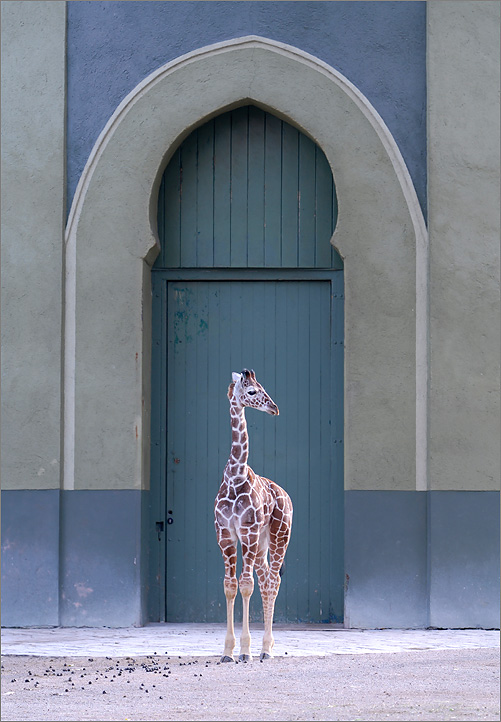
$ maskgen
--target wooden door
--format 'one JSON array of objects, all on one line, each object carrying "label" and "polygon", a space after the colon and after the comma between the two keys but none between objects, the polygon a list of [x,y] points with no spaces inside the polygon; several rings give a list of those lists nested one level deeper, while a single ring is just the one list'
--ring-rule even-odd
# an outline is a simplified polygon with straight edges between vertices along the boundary
[{"label": "wooden door", "polygon": [[[277,419],[249,410],[247,414],[250,438],[250,464],[257,473],[273,479],[288,491],[295,506],[293,531],[276,609],[276,620],[309,622],[340,621],[343,616],[343,263],[329,242],[336,222],[336,198],[332,174],[322,150],[296,128],[251,105],[226,113],[195,130],[182,144],[165,170],[160,191],[158,221],[162,251],[153,269],[152,445],[149,619],[183,621],[224,621],[223,566],[213,526],[213,504],[231,445],[227,391],[232,372],[251,367],[281,409]],[[250,612],[254,620],[262,617],[257,586]]]},{"label": "wooden door", "polygon": [[[230,448],[229,404],[226,395],[232,372],[251,367],[281,410],[277,419],[249,409],[246,413],[250,438],[250,466],[258,473],[276,481],[288,491],[295,505],[293,530],[276,610],[276,620],[314,622],[339,620],[342,616],[343,555],[342,408],[342,273],[329,278],[301,280],[178,280],[168,280],[168,274],[156,276],[154,294],[158,295],[160,338],[165,348],[158,348],[159,374],[166,395],[159,399],[165,416],[166,446],[160,475],[165,478],[165,535],[166,621],[224,621],[225,607],[222,581],[224,569],[213,526],[213,505]],[[251,610],[254,619],[262,618],[257,589]]]}]

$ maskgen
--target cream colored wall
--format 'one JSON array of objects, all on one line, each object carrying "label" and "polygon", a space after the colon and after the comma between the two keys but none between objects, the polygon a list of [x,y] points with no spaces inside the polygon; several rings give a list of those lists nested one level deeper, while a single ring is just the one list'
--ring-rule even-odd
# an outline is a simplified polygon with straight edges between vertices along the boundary
[{"label": "cream colored wall", "polygon": [[5,1],[1,3],[2,35],[1,47],[2,95],[2,308],[1,312],[2,360],[2,489],[54,489],[60,487],[61,465],[61,386],[64,201],[65,171],[64,138],[66,4],[62,2],[42,2]]},{"label": "cream colored wall", "polygon": [[440,490],[499,490],[499,441],[500,437],[499,384],[500,319],[499,314],[499,204],[500,198],[499,51],[500,3],[488,1],[431,0],[428,4],[428,178],[430,253],[430,370],[429,459],[430,488]]},{"label": "cream colored wall", "polygon": [[[148,266],[142,261],[154,248],[155,185],[170,150],[189,129],[209,114],[248,98],[297,123],[323,146],[334,170],[341,207],[335,241],[346,261],[346,489],[427,489],[427,439],[430,489],[499,489],[499,108],[497,94],[499,83],[499,3],[488,0],[428,2],[428,84],[430,272],[430,367],[426,368],[428,331],[423,300],[428,287],[426,236],[416,234],[416,208],[403,196],[408,177],[398,178],[394,159],[360,97],[333,81],[330,68],[278,47],[222,47],[207,56],[194,54],[144,84],[101,139],[76,199],[67,255],[69,286],[66,293],[66,480],[67,488],[145,488],[148,476],[149,313]],[[64,86],[65,2],[2,2],[2,208],[3,488],[59,488],[61,460],[62,232],[64,213]],[[426,382],[429,370],[428,429]]]},{"label": "cream colored wall", "polygon": [[298,50],[257,38],[246,38],[206,48],[176,60],[148,77],[121,105],[102,134],[80,181],[69,220],[66,259],[65,488],[144,488],[149,484],[145,460],[149,452],[149,431],[146,421],[149,376],[145,372],[151,332],[146,314],[148,299],[143,279],[145,259],[154,256],[158,181],[172,151],[191,128],[233,104],[255,102],[299,126],[323,148],[334,172],[340,212],[334,242],[345,261],[346,313],[345,482],[348,489],[413,489],[426,487],[423,463],[426,374],[426,349],[416,345],[416,331],[426,342],[426,232],[415,193],[397,147],[383,123],[362,95],[345,79],[323,63]]}]

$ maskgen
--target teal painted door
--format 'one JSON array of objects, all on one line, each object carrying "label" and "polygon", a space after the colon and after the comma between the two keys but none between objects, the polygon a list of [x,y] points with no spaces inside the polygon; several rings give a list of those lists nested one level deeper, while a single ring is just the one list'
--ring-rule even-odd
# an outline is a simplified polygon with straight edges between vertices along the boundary
[{"label": "teal painted door", "polygon": [[[250,463],[255,471],[286,487],[295,506],[292,536],[276,609],[276,620],[317,622],[343,619],[343,262],[330,243],[338,215],[334,179],[323,150],[297,128],[259,108],[248,105],[219,115],[195,130],[181,143],[166,167],[158,194],[158,228],[161,250],[153,269],[152,443],[149,566],[149,616],[152,621],[224,621],[223,566],[213,526],[213,505],[231,445],[227,391],[232,372],[251,367],[280,408],[277,419],[251,410],[247,414],[250,436]],[[262,619],[257,589],[250,609],[253,619]]]},{"label": "teal painted door", "polygon": [[343,262],[329,242],[337,221],[337,200],[332,173],[325,154],[311,139],[286,122],[256,107],[247,106],[222,114],[191,133],[179,147],[164,172],[158,198],[158,229],[162,250],[155,263],[155,268],[320,268],[343,269]]},{"label": "teal painted door", "polygon": [[[281,409],[277,419],[252,410],[247,411],[250,440],[250,466],[258,473],[274,480],[286,489],[294,502],[293,530],[276,608],[275,620],[314,622],[339,621],[343,615],[343,512],[342,381],[343,297],[341,273],[321,274],[322,278],[269,280],[168,280],[168,272],[154,276],[155,320],[154,360],[160,378],[155,443],[161,448],[165,432],[166,448],[157,458],[157,470],[164,493],[161,503],[165,510],[165,554],[158,562],[165,567],[166,621],[225,621],[223,582],[224,569],[213,526],[213,505],[231,444],[227,390],[232,371],[250,367]],[[257,585],[250,612],[254,620],[263,619]]]}]

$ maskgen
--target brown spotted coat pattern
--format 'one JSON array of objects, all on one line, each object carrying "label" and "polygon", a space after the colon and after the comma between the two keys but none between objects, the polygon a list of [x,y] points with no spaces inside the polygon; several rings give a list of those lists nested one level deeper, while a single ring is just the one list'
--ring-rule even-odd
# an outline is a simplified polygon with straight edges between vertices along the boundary
[{"label": "brown spotted coat pattern", "polygon": [[[291,499],[285,491],[273,481],[257,475],[248,465],[249,443],[245,413],[245,407],[254,408],[273,415],[279,415],[279,409],[256,379],[254,371],[245,370],[240,374],[234,373],[228,392],[232,433],[232,444],[230,456],[224,470],[222,482],[215,501],[215,527],[225,566],[224,588],[227,604],[227,631],[222,661],[232,661],[236,641],[233,621],[234,601],[239,587],[242,596],[243,608],[240,660],[247,661],[251,660],[249,621],[249,601],[254,589],[253,571],[256,571],[262,600],[265,627],[261,655],[261,659],[271,658],[273,645],[272,625],[275,602],[280,585],[280,571],[290,538],[293,511]],[[237,546],[240,541],[242,556],[242,572],[238,581],[236,577]]]}]

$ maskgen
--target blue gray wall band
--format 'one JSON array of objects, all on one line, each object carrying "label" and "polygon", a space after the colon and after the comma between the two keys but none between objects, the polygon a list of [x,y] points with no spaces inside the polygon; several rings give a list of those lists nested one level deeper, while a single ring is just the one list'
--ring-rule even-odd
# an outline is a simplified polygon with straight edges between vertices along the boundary
[{"label": "blue gray wall band", "polygon": [[[352,627],[472,627],[499,628],[499,492],[451,492],[359,491],[345,491],[345,625]],[[146,623],[147,582],[145,548],[141,538],[141,527],[146,528],[149,492],[130,490],[75,491],[39,490],[2,491],[2,622],[4,626],[128,626]]]},{"label": "blue gray wall band", "polygon": [[8,490],[2,492],[1,522],[2,526],[2,625],[11,627],[36,626],[102,626],[121,627],[144,624],[147,620],[144,612],[146,608],[147,582],[143,577],[147,551],[140,531],[147,526],[148,493],[134,490],[67,491],[51,490]]},{"label": "blue gray wall band", "polygon": [[363,491],[354,490],[345,492],[345,625],[351,627],[434,627],[439,628],[472,627],[499,628],[499,590],[500,578],[499,535],[500,531],[499,492],[409,492]]}]

